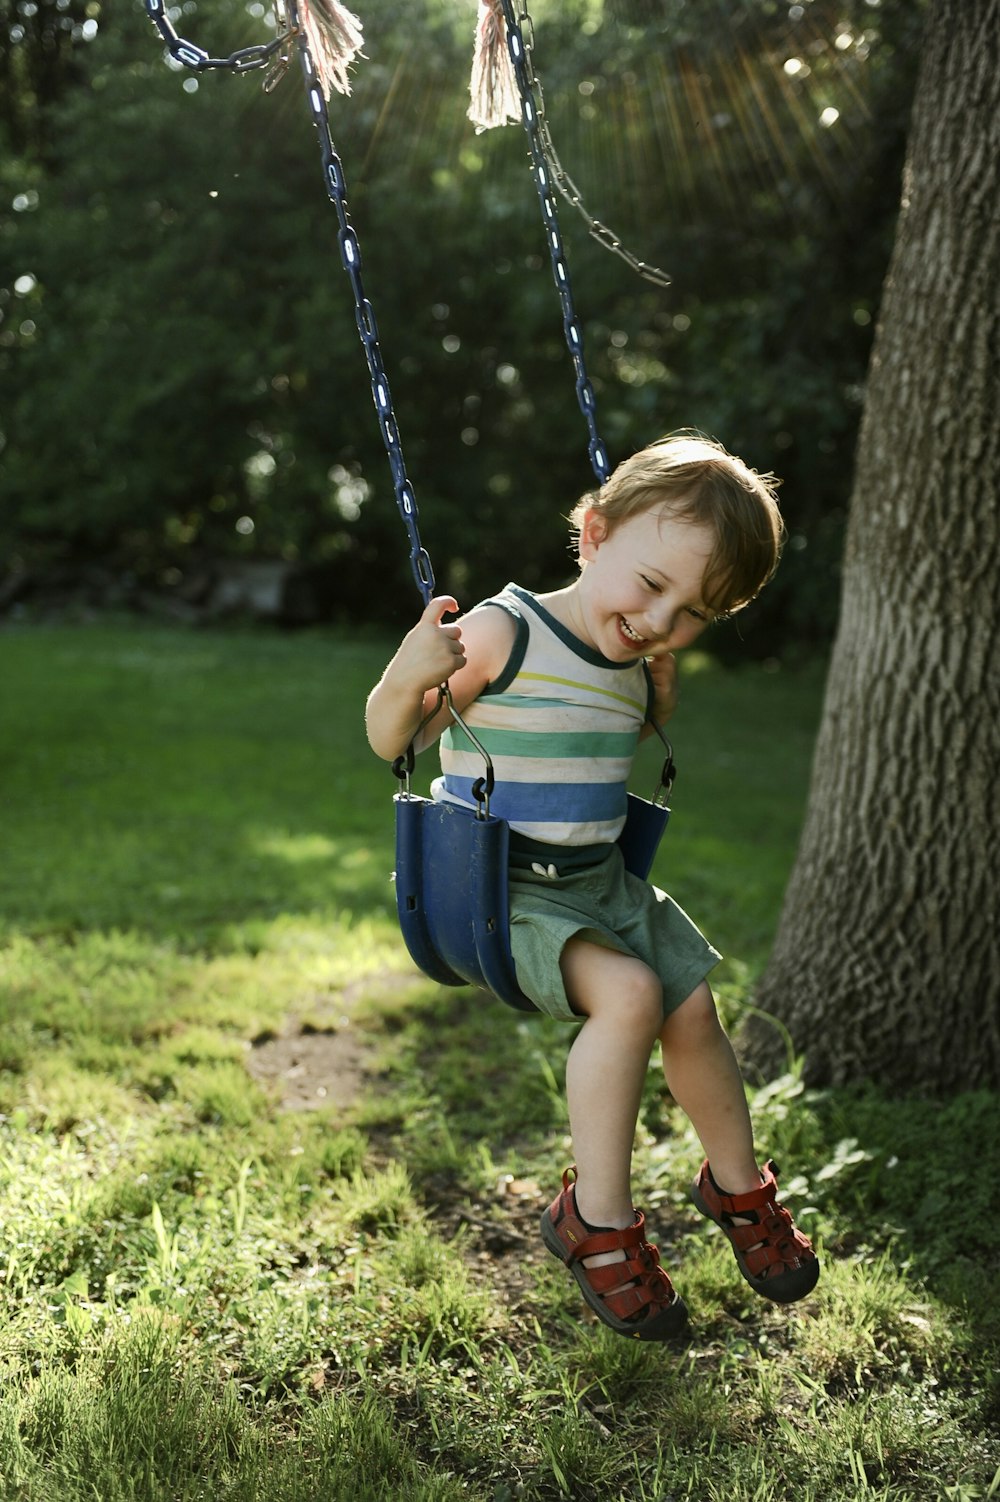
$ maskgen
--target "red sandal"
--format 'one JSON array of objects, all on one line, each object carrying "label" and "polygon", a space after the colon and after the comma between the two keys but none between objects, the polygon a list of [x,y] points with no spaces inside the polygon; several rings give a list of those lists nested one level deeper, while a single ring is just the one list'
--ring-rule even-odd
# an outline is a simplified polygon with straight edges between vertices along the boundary
[{"label": "red sandal", "polygon": [[[662,1341],[676,1336],[687,1320],[687,1309],[661,1265],[657,1248],[646,1242],[644,1214],[636,1209],[634,1225],[624,1229],[604,1228],[594,1231],[584,1224],[577,1211],[573,1179],[575,1166],[564,1171],[562,1191],[541,1217],[541,1234],[547,1248],[569,1268],[578,1283],[584,1300],[605,1324],[617,1332],[639,1340]],[[619,1249],[625,1253],[625,1260],[595,1267],[584,1266],[584,1258]]]},{"label": "red sandal", "polygon": [[[713,1182],[706,1159],[692,1187],[691,1198],[701,1213],[721,1227],[730,1240],[741,1274],[757,1293],[776,1302],[790,1303],[809,1295],[818,1281],[820,1265],[809,1240],[794,1227],[790,1214],[777,1200],[777,1166],[770,1160],[761,1173],[760,1188],[738,1195],[724,1194]],[[746,1217],[748,1224],[734,1224],[734,1218]]]}]

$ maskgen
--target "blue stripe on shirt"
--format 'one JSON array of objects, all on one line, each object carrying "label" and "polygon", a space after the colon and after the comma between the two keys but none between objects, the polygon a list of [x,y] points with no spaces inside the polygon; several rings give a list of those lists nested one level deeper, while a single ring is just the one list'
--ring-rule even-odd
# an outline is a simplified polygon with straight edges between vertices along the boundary
[{"label": "blue stripe on shirt", "polygon": [[[620,783],[567,783],[551,784],[524,782],[512,783],[498,783],[490,799],[491,814],[520,824],[547,822],[589,824],[620,819],[627,811],[626,787]],[[446,790],[452,795],[474,806],[472,791],[473,779],[448,773],[445,779]]]}]

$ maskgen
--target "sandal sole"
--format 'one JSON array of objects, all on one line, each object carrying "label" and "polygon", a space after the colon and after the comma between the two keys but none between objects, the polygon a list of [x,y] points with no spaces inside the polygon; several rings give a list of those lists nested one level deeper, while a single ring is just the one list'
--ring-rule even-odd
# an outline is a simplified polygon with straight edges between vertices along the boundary
[{"label": "sandal sole", "polygon": [[[747,1271],[743,1259],[730,1242],[738,1268],[742,1276],[756,1293],[776,1303],[793,1303],[807,1296],[816,1286],[820,1271],[819,1260],[815,1256],[807,1262],[801,1263],[799,1267],[773,1277],[756,1278]],[[702,1215],[720,1228],[729,1238],[726,1225],[713,1214],[695,1183],[690,1190],[690,1197]]]},{"label": "sandal sole", "polygon": [[687,1309],[682,1298],[676,1292],[673,1302],[658,1314],[637,1322],[620,1319],[604,1306],[602,1299],[590,1286],[586,1278],[586,1270],[574,1260],[568,1260],[548,1209],[543,1213],[540,1224],[541,1235],[546,1247],[571,1273],[577,1282],[584,1301],[605,1325],[617,1333],[638,1340],[662,1342],[675,1338],[685,1327],[688,1317]]}]

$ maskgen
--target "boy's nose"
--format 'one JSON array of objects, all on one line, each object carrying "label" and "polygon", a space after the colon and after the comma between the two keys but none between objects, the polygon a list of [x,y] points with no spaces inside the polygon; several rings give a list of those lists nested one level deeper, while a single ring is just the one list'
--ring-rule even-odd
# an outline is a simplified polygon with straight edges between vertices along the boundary
[{"label": "boy's nose", "polygon": [[673,632],[676,622],[676,610],[672,603],[663,602],[647,611],[648,634],[659,639],[667,639]]}]

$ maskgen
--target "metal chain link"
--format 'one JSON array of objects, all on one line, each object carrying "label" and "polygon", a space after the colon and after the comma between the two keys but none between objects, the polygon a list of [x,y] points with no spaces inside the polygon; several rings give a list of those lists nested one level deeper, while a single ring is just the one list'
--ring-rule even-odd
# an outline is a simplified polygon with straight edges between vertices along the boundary
[{"label": "metal chain link", "polygon": [[410,541],[410,561],[414,579],[426,606],[434,594],[435,579],[430,557],[419,536],[417,499],[408,478],[389,385],[382,360],[374,311],[364,289],[360,243],[350,220],[343,168],[333,142],[325,96],[303,29],[299,26],[297,0],[285,0],[290,31],[295,37],[308,100],[318,135],[326,190],[338,216],[340,230],[338,241],[342,263],[350,278],[355,300],[355,318],[369,368],[374,403],[393,480],[396,502]]},{"label": "metal chain link", "polygon": [[590,461],[600,485],[608,478],[609,466],[606,449],[597,429],[595,396],[585,367],[582,333],[574,305],[555,201],[550,184],[549,166],[542,143],[538,110],[533,91],[526,47],[511,0],[501,0],[507,31],[507,43],[522,104],[522,118],[529,142],[533,176],[540,203],[555,283],[562,308],[564,336],[575,368],[577,398],[588,428]]},{"label": "metal chain link", "polygon": [[277,52],[287,45],[287,30],[268,43],[255,45],[234,52],[226,58],[212,58],[205,51],[178,35],[162,0],[144,0],[147,13],[163,39],[172,57],[178,62],[196,71],[218,69],[241,73],[266,67]]},{"label": "metal chain link", "polygon": [[[619,256],[634,272],[655,285],[663,287],[671,285],[671,278],[668,273],[639,259],[625,246],[614,232],[589,212],[575,183],[563,167],[555,150],[545,110],[542,83],[533,67],[534,26],[525,0],[518,0],[519,8],[518,24],[524,46],[524,68],[528,86],[534,96],[538,135],[543,156],[548,166],[552,181],[559,192],[582,215],[591,236],[604,248]],[[512,9],[504,2],[505,18]]]}]

